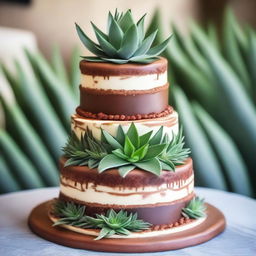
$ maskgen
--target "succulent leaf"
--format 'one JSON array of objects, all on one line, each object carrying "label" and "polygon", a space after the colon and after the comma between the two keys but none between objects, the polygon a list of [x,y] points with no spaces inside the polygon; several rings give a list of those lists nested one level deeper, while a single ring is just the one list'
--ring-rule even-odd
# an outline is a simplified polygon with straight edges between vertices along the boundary
[{"label": "succulent leaf", "polygon": [[89,50],[93,53],[98,56],[104,56],[104,52],[99,49],[97,44],[96,44],[88,37],[86,35],[82,30],[79,25],[75,24],[76,25],[76,29],[79,37],[82,42],[88,50]]},{"label": "succulent leaf", "polygon": [[136,50],[138,46],[139,41],[138,38],[138,33],[136,25],[132,25],[125,33],[123,38],[122,41],[121,47],[118,51],[118,56],[124,59],[128,59],[133,55]]},{"label": "succulent leaf", "polygon": [[151,34],[145,39],[144,39],[142,43],[139,47],[134,54],[136,56],[140,56],[146,54],[147,52],[150,48],[156,36],[158,31],[157,30]]},{"label": "succulent leaf", "polygon": [[141,44],[144,37],[145,37],[144,26],[144,22],[146,14],[144,14],[139,20],[137,23],[138,33],[139,40],[139,44]]},{"label": "succulent leaf", "polygon": [[119,170],[119,173],[123,178],[131,171],[136,168],[134,165],[126,165],[128,166],[119,167],[118,172]]},{"label": "succulent leaf", "polygon": [[171,34],[165,41],[158,45],[157,45],[149,50],[147,53],[149,55],[154,55],[156,56],[162,53],[166,48],[172,36]]},{"label": "succulent leaf", "polygon": [[95,31],[96,36],[103,51],[109,56],[115,56],[117,55],[117,51],[116,50],[102,35],[97,31]]},{"label": "succulent leaf", "polygon": [[98,169],[100,173],[106,170],[107,169],[118,167],[122,166],[127,165],[130,163],[120,158],[113,154],[109,154],[102,159],[99,164]]},{"label": "succulent leaf", "polygon": [[103,32],[92,22],[91,23],[91,24],[95,33],[95,34],[97,37],[96,32],[97,30],[97,33],[101,35],[105,40],[108,40],[108,35],[107,35]]},{"label": "succulent leaf", "polygon": [[134,123],[132,123],[129,128],[126,135],[128,136],[132,143],[136,148],[138,148],[140,143],[139,138],[138,132],[136,127]]},{"label": "succulent leaf", "polygon": [[134,145],[133,144],[127,135],[125,137],[124,152],[126,155],[130,156],[134,153],[135,149]]},{"label": "succulent leaf", "polygon": [[153,132],[154,131],[151,131],[147,133],[142,135],[139,137],[140,145],[141,146],[142,146],[149,142],[149,140]]},{"label": "succulent leaf", "polygon": [[124,144],[125,140],[125,134],[121,125],[119,125],[117,131],[116,139],[122,146]]},{"label": "succulent leaf", "polygon": [[122,17],[119,22],[118,22],[120,26],[123,31],[124,32],[128,30],[132,25],[135,25],[132,15],[130,8],[129,10],[127,10],[125,14]]},{"label": "succulent leaf", "polygon": [[165,149],[166,145],[167,144],[158,144],[156,145],[152,145],[148,147],[148,151],[145,156],[144,159],[145,160],[151,159],[161,154],[161,152]]},{"label": "succulent leaf", "polygon": [[122,30],[114,18],[113,17],[111,13],[111,22],[109,30],[109,42],[116,48],[114,49],[119,49],[121,45],[124,34]]},{"label": "succulent leaf", "polygon": [[145,170],[154,174],[158,176],[160,175],[161,171],[161,165],[158,159],[157,158],[153,158],[147,161],[134,163],[134,165],[141,169]]},{"label": "succulent leaf", "polygon": [[149,144],[152,145],[160,144],[162,139],[163,133],[163,127],[162,125],[159,129],[151,139],[150,138]]}]

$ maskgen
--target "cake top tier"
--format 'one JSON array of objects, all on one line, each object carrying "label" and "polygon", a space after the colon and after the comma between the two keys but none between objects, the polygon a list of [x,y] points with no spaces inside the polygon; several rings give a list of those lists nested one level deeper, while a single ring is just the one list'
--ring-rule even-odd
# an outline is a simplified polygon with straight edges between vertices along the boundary
[{"label": "cake top tier", "polygon": [[77,111],[81,114],[86,112],[85,117],[93,117],[103,119],[128,120],[132,117],[132,120],[158,117],[170,114],[168,106],[168,96],[167,65],[167,60],[163,58],[159,58],[153,62],[145,65],[130,63],[119,65],[112,63],[90,62],[83,60],[80,63],[81,74],[80,97],[80,105]]},{"label": "cake top tier", "polygon": [[114,15],[109,11],[107,26],[107,34],[102,31],[95,25],[91,22],[94,31],[98,42],[97,44],[89,38],[77,24],[76,25],[77,32],[81,41],[89,51],[96,55],[92,57],[88,56],[82,57],[91,62],[110,62],[118,64],[122,64],[130,62],[139,63],[150,63],[156,60],[159,54],[163,52],[167,46],[170,39],[171,35],[163,42],[153,47],[152,46],[157,34],[157,30],[149,35],[145,36],[144,23],[145,15],[140,18],[137,22],[135,22],[130,9],[124,13],[120,13],[116,10]]}]

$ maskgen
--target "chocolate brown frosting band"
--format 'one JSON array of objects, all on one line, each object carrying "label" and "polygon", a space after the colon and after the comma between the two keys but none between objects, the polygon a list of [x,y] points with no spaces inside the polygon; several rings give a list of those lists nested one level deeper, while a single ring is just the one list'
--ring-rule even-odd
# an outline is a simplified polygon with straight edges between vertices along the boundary
[{"label": "chocolate brown frosting band", "polygon": [[173,112],[173,108],[171,106],[167,106],[167,108],[163,111],[159,113],[142,114],[130,115],[109,115],[101,112],[96,114],[86,111],[85,111],[79,107],[76,108],[76,110],[77,114],[83,117],[91,119],[106,120],[113,120],[118,121],[116,120],[123,121],[137,120],[148,119],[153,119],[157,118],[164,117],[171,114]]},{"label": "chocolate brown frosting band", "polygon": [[131,115],[144,114],[159,113],[163,111],[167,108],[168,104],[168,85],[162,90],[150,93],[142,94],[131,94],[127,95],[123,94],[90,94],[87,89],[80,86],[80,108],[86,111],[96,114],[102,112],[109,115]]},{"label": "chocolate brown frosting band", "polygon": [[181,218],[181,211],[194,196],[194,192],[185,198],[174,203],[168,205],[148,207],[149,206],[143,207],[129,208],[114,206],[115,207],[109,206],[104,206],[100,207],[98,206],[94,206],[91,204],[84,204],[84,203],[66,196],[64,194],[60,193],[59,197],[61,200],[74,202],[78,204],[82,204],[86,206],[85,210],[85,214],[91,216],[95,216],[95,214],[105,214],[109,209],[113,209],[117,211],[124,209],[128,212],[136,213],[138,214],[138,218],[148,222],[154,225],[169,224],[174,223]]},{"label": "chocolate brown frosting band", "polygon": [[177,166],[175,172],[167,171],[162,171],[161,175],[157,176],[149,172],[137,169],[134,170],[128,174],[125,178],[121,177],[117,169],[112,169],[99,173],[97,169],[91,169],[87,166],[70,166],[64,167],[64,165],[67,160],[66,158],[62,157],[59,164],[61,176],[81,184],[85,184],[92,183],[96,186],[99,185],[103,185],[111,187],[118,187],[139,188],[147,186],[159,186],[163,184],[171,184],[175,182],[179,182],[181,180],[185,180],[189,178],[193,173],[192,159],[188,158],[183,165]]},{"label": "chocolate brown frosting band", "polygon": [[159,59],[149,64],[139,64],[131,63],[119,65],[120,64],[109,63],[93,62],[89,62],[84,60],[80,61],[80,69],[82,74],[90,75],[95,76],[103,76],[107,77],[112,76],[131,76],[153,74],[157,74],[164,73],[167,69],[167,60],[164,58],[160,57]]}]

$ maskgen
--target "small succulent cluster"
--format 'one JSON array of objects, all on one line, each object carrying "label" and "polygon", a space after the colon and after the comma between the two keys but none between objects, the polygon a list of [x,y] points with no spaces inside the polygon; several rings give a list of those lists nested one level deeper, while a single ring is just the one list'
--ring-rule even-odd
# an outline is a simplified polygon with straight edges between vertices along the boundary
[{"label": "small succulent cluster", "polygon": [[64,155],[69,158],[66,162],[65,166],[74,165],[83,166],[88,164],[89,168],[94,168],[98,166],[100,160],[107,155],[109,151],[108,149],[108,145],[104,144],[104,143],[99,141],[93,137],[91,132],[88,128],[85,133],[81,134],[80,138],[79,139],[73,131],[66,144],[63,148]]},{"label": "small succulent cluster", "polygon": [[196,219],[203,217],[207,216],[206,215],[205,210],[206,212],[206,207],[204,203],[204,199],[200,199],[199,197],[194,197],[188,204],[185,208],[182,209],[182,215],[189,218]]},{"label": "small succulent cluster", "polygon": [[126,133],[124,131],[121,125],[119,125],[116,136],[114,137],[106,131],[102,130],[101,140],[98,140],[93,137],[91,131],[87,129],[80,139],[73,132],[63,150],[65,155],[68,159],[65,164],[65,166],[72,165],[78,165],[80,166],[87,165],[91,168],[97,168],[100,173],[112,168],[118,168],[119,174],[123,177],[136,168],[147,171],[159,176],[161,174],[161,170],[174,171],[176,166],[183,164],[188,157],[191,149],[184,148],[184,139],[181,128],[177,135],[173,134],[171,141],[167,134],[163,134],[163,127],[160,127],[158,131],[152,136],[153,131],[144,134],[139,136],[137,129],[133,122]]},{"label": "small succulent cluster", "polygon": [[53,226],[62,225],[69,225],[82,228],[95,228],[101,230],[98,237],[94,240],[98,240],[115,234],[124,235],[129,235],[131,231],[136,232],[148,229],[152,225],[137,218],[137,214],[129,213],[123,210],[116,212],[111,208],[105,215],[96,214],[96,218],[85,215],[85,206],[79,205],[72,202],[66,202],[58,200],[53,204],[53,211],[54,215],[60,219],[54,223]]},{"label": "small succulent cluster", "polygon": [[132,16],[131,10],[126,11],[124,14],[120,13],[116,10],[114,16],[110,11],[108,17],[108,23],[107,34],[101,31],[95,24],[91,22],[94,31],[99,44],[92,41],[76,23],[76,29],[79,37],[82,42],[89,51],[96,55],[95,57],[82,57],[88,61],[99,62],[112,62],[118,64],[123,64],[128,62],[145,63],[150,63],[157,59],[157,56],[163,52],[167,46],[170,39],[171,35],[163,42],[151,48],[154,40],[157,34],[157,30],[152,33],[145,38],[144,25],[144,21],[146,14],[141,17],[138,22],[135,22]]}]

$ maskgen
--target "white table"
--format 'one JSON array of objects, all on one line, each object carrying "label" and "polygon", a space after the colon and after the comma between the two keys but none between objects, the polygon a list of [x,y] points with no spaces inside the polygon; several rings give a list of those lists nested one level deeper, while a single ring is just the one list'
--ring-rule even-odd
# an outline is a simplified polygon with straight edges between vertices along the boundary
[{"label": "white table", "polygon": [[27,225],[27,218],[32,208],[44,201],[58,196],[58,188],[46,188],[12,193],[0,196],[0,256],[56,256],[101,255],[164,255],[187,256],[193,255],[196,256],[217,256],[221,255],[236,256],[256,256],[256,200],[251,199],[240,195],[211,189],[201,188],[196,189],[197,194],[201,197],[205,197],[206,201],[218,207],[225,214],[228,224],[226,230],[219,236],[203,244],[197,246],[174,251],[155,253],[129,254],[108,253],[89,251],[74,249],[58,245],[47,241],[33,234],[29,229]]}]

